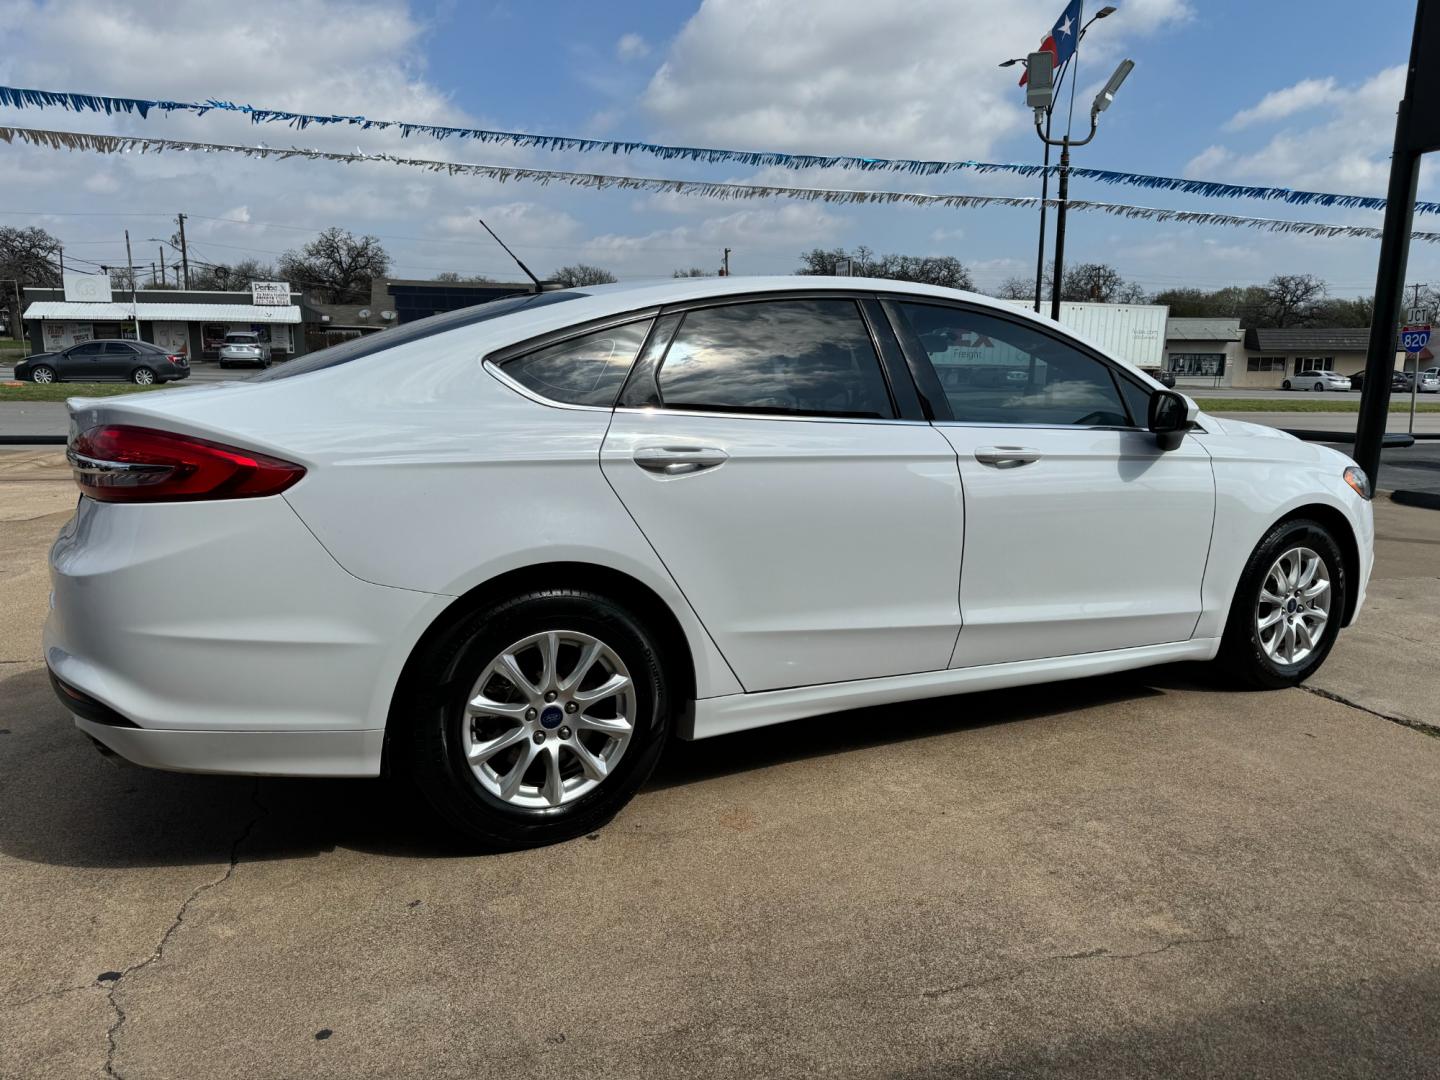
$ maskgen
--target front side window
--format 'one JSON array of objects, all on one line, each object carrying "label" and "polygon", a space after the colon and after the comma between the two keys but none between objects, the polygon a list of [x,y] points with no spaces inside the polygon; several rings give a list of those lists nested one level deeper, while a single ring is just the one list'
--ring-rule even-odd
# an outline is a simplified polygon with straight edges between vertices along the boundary
[{"label": "front side window", "polygon": [[[1144,417],[1133,421],[1108,366],[1067,343],[1036,328],[974,311],[915,303],[896,304],[929,359],[957,422],[1012,425],[1145,426]],[[1133,392],[1137,408],[1147,392],[1135,385]]]},{"label": "front side window", "polygon": [[653,321],[647,319],[589,333],[501,363],[502,370],[517,382],[544,398],[561,403],[608,408],[612,406]]},{"label": "front side window", "polygon": [[103,343],[99,342],[92,342],[79,345],[71,349],[67,355],[74,357],[87,357],[100,355],[103,348]]},{"label": "front side window", "polygon": [[853,418],[893,418],[895,413],[869,330],[855,300],[837,298],[762,301],[687,311],[660,367],[656,381],[662,405],[668,408],[745,413]]}]

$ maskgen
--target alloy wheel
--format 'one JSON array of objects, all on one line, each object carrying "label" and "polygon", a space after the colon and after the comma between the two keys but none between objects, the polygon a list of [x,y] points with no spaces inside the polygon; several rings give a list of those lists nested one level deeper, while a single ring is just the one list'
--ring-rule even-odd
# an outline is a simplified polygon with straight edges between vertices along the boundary
[{"label": "alloy wheel", "polygon": [[1261,646],[1267,656],[1277,664],[1288,666],[1301,663],[1311,655],[1319,645],[1329,621],[1332,592],[1328,566],[1318,553],[1307,547],[1295,547],[1286,551],[1277,558],[1264,578],[1255,610],[1255,624]]},{"label": "alloy wheel", "polygon": [[630,673],[616,651],[598,638],[580,631],[550,630],[523,638],[500,652],[487,665],[469,693],[461,720],[460,747],[474,776],[488,794],[508,806],[523,809],[549,809],[573,803],[595,789],[614,770],[631,741],[636,720],[636,697]]},{"label": "alloy wheel", "polygon": [[32,382],[39,384],[51,384],[54,380],[54,373],[48,368],[42,367],[32,371]]}]

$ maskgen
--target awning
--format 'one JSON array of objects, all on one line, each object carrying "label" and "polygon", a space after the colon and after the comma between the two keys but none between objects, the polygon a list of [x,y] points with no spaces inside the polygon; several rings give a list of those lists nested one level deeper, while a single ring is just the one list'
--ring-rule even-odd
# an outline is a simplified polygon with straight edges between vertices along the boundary
[{"label": "awning", "polygon": [[35,301],[25,309],[23,318],[46,321],[121,322],[136,318],[147,321],[283,324],[298,324],[302,321],[299,305],[192,304],[138,303],[134,305],[127,303],[105,303],[62,301]]}]

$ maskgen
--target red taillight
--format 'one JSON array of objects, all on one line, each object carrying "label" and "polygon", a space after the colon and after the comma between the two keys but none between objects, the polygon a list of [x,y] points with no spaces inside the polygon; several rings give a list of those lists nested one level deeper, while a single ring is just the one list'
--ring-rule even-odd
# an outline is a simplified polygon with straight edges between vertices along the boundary
[{"label": "red taillight", "polygon": [[186,501],[258,497],[281,493],[304,476],[306,470],[300,465],[238,448],[176,433],[124,425],[106,425],[88,429],[74,438],[67,454],[77,483],[83,494],[100,501],[117,502]]}]

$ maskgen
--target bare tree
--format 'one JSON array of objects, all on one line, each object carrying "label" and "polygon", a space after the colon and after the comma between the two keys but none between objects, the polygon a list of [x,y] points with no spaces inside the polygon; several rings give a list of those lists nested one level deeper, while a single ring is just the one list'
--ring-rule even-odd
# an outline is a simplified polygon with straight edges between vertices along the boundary
[{"label": "bare tree", "polygon": [[1106,264],[1084,263],[1067,269],[1063,276],[1061,288],[1061,299],[1067,301],[1110,303],[1116,302],[1117,296],[1125,284],[1123,276],[1114,268]]},{"label": "bare tree", "polygon": [[0,227],[0,279],[9,279],[0,282],[0,312],[6,313],[0,322],[5,322],[17,337],[22,333],[21,307],[17,305],[16,288],[55,286],[60,285],[60,272],[55,258],[60,242],[45,230],[35,227]]},{"label": "bare tree", "polygon": [[852,253],[840,248],[830,250],[817,248],[801,254],[801,266],[797,273],[803,275],[833,275],[839,272],[844,261],[849,260],[850,275],[917,282],[959,289],[973,289],[973,280],[967,268],[954,256],[917,256],[896,254],[876,255],[866,246],[858,246]]},{"label": "bare tree", "polygon": [[1034,295],[1034,283],[1028,280],[1018,277],[1010,277],[1001,282],[993,295],[1003,299],[1020,300],[1032,300]]},{"label": "bare tree", "polygon": [[672,277],[677,279],[688,278],[701,278],[713,276],[712,272],[706,271],[697,267],[691,267],[687,269],[675,269],[672,274]]},{"label": "bare tree", "polygon": [[279,271],[287,280],[309,286],[318,296],[331,303],[363,302],[369,297],[371,281],[386,275],[392,262],[376,237],[368,235],[358,238],[338,227],[330,227],[298,251],[288,251],[280,258]]},{"label": "bare tree", "polygon": [[1310,274],[1275,275],[1264,287],[1264,305],[1263,314],[1269,326],[1280,328],[1291,326],[1304,326],[1312,324],[1318,316],[1318,309],[1327,292],[1327,286],[1324,281]]},{"label": "bare tree", "polygon": [[458,272],[450,271],[446,271],[435,274],[433,280],[437,282],[456,283],[463,281],[462,277]]},{"label": "bare tree", "polygon": [[249,257],[232,264],[207,263],[191,259],[191,289],[203,291],[225,291],[246,290],[253,281],[276,281],[277,273],[274,267]]},{"label": "bare tree", "polygon": [[551,273],[549,280],[567,287],[607,284],[618,281],[615,276],[603,268],[581,263],[569,266],[562,266]]}]

